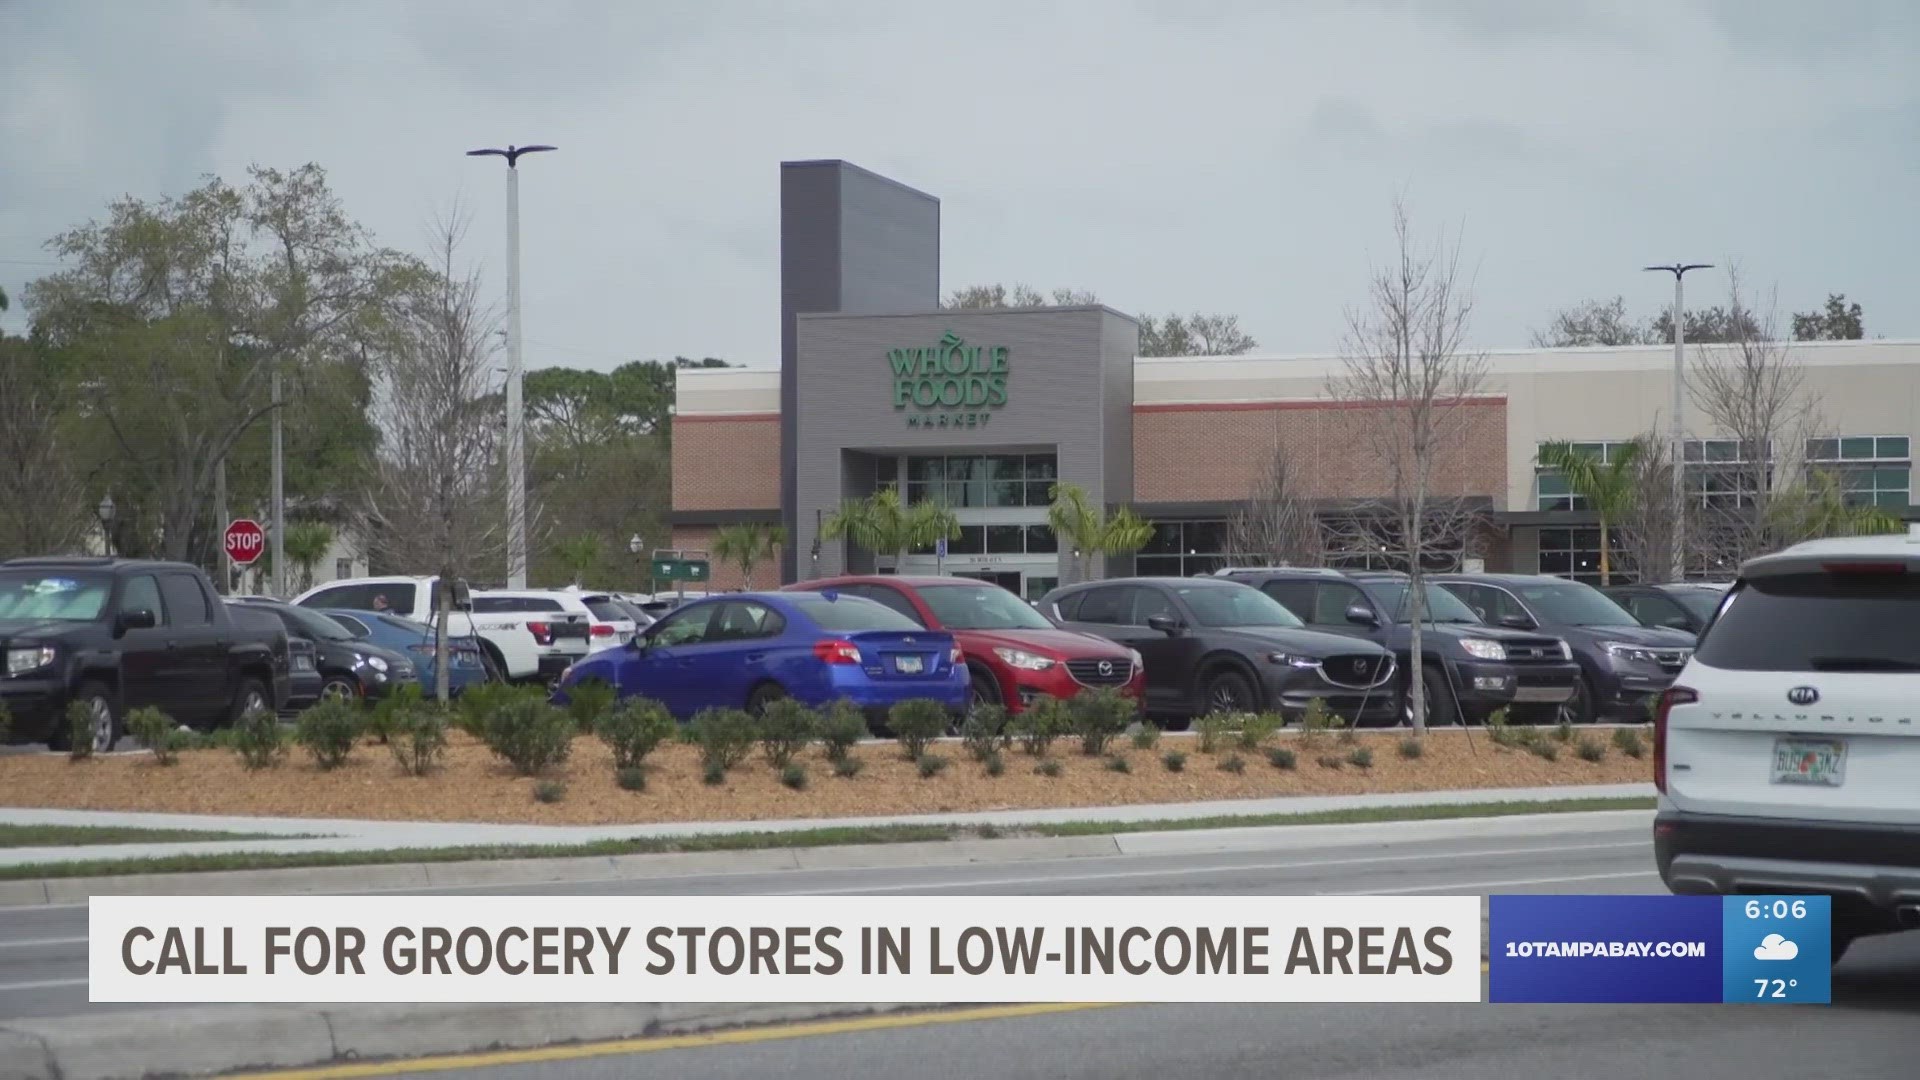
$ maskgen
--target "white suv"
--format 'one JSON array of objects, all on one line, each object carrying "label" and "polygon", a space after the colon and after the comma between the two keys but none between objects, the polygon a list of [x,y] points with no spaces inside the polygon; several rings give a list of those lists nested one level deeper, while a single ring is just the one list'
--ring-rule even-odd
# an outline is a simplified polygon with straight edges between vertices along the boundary
[{"label": "white suv", "polygon": [[535,653],[538,678],[550,684],[558,680],[567,668],[590,653],[595,616],[578,594],[555,590],[489,590],[472,592],[472,615],[478,632],[488,640],[503,639]]},{"label": "white suv", "polygon": [[[472,612],[456,611],[449,614],[449,634],[479,637],[489,660],[505,678],[513,681],[552,680],[571,663],[585,654],[593,615],[575,599],[571,605],[540,601],[535,610],[558,612],[564,617],[545,621],[513,616],[527,602],[481,605],[480,598],[499,594],[474,590]],[[311,589],[295,598],[292,603],[305,608],[385,611],[429,625],[433,624],[437,576],[386,576],[337,581]],[[564,594],[528,593],[534,598]]]},{"label": "white suv", "polygon": [[1830,539],[1806,543],[1746,563],[1656,714],[1655,770],[1660,796],[1655,828],[1656,857],[1661,875],[1673,892],[1723,894],[1797,892],[1832,896],[1834,960],[1858,936],[1920,927],[1920,529],[1910,536]]}]

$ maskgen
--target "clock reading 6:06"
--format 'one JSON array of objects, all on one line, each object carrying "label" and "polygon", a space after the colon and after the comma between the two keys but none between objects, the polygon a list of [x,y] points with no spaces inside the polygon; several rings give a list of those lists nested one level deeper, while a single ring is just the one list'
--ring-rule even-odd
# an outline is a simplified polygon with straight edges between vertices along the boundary
[{"label": "clock reading 6:06", "polygon": [[1748,919],[1769,918],[1779,919],[1792,918],[1799,919],[1807,917],[1807,903],[1803,900],[1775,899],[1766,903],[1756,900],[1748,900],[1745,906],[1745,914]]}]

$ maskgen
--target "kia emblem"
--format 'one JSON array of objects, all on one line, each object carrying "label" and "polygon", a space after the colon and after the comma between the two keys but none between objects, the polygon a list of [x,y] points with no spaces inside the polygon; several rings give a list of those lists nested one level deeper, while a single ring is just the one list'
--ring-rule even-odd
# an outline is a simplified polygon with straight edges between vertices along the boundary
[{"label": "kia emblem", "polygon": [[1114,670],[1112,662],[1108,660],[1103,660],[1099,662],[1098,669],[1099,673],[1104,676],[1110,676]]},{"label": "kia emblem", "polygon": [[1797,686],[1789,690],[1786,696],[1791,703],[1802,706],[1812,705],[1818,701],[1820,696],[1818,690],[1811,686]]}]

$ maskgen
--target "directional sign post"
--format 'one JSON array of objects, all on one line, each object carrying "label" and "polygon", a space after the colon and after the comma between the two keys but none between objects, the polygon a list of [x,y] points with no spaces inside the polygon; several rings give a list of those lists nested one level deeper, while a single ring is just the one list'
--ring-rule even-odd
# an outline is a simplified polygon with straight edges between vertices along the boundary
[{"label": "directional sign post", "polygon": [[676,550],[657,550],[653,553],[650,566],[651,576],[656,579],[664,579],[674,583],[681,599],[684,599],[684,583],[689,582],[700,584],[710,580],[710,564],[705,551]]},{"label": "directional sign post", "polygon": [[943,574],[944,559],[948,556],[948,538],[942,535],[936,541],[935,549],[936,561],[936,575]]},{"label": "directional sign post", "polygon": [[226,554],[235,565],[244,568],[252,565],[264,555],[266,544],[266,533],[256,520],[241,518],[231,522],[224,531],[223,545]]}]

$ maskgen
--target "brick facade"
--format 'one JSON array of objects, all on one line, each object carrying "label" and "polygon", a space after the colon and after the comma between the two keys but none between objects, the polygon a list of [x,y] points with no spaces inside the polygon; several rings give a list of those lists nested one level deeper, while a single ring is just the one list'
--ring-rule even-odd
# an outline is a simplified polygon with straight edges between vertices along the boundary
[{"label": "brick facade", "polygon": [[[1242,501],[1256,487],[1276,444],[1285,450],[1303,498],[1341,500],[1389,496],[1389,477],[1373,457],[1365,427],[1379,416],[1379,408],[1332,402],[1267,402],[1230,404],[1136,406],[1134,421],[1134,502]],[[1457,407],[1466,411],[1456,445],[1443,452],[1435,463],[1434,494],[1492,497],[1498,505],[1506,489],[1506,407],[1502,399],[1473,399]]]},{"label": "brick facade", "polygon": [[780,427],[778,414],[677,417],[673,420],[672,504],[675,511],[758,510],[780,508]]}]

